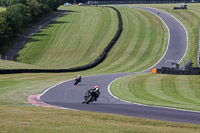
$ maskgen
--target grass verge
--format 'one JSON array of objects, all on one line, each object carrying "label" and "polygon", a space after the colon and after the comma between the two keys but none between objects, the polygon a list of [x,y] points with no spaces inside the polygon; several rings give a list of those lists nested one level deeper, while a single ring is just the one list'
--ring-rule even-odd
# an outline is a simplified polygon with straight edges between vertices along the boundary
[{"label": "grass verge", "polygon": [[135,132],[146,133],[169,133],[173,132],[180,133],[194,133],[200,132],[200,125],[185,124],[169,122],[150,120],[142,118],[136,118],[124,116],[108,114],[104,114],[80,111],[75,111],[58,109],[44,108],[39,107],[15,106],[0,106],[1,110],[0,111],[0,132],[31,133],[50,133],[55,132],[64,133],[68,132],[73,133],[117,133],[131,133]]},{"label": "grass verge", "polygon": [[171,75],[167,75],[161,74],[163,75],[153,74],[137,74],[135,75],[127,76],[120,79],[114,82],[111,86],[111,92],[116,96],[127,101],[144,104],[148,105],[152,105],[168,107],[183,109],[200,111],[200,89],[199,85],[200,83],[200,79],[199,81],[200,76],[193,76]]}]

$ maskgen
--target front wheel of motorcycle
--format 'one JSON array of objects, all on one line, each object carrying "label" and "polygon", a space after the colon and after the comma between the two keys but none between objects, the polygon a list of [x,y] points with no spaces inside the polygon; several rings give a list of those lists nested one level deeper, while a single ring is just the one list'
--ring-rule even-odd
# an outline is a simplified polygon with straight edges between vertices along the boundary
[{"label": "front wheel of motorcycle", "polygon": [[92,97],[94,96],[90,95],[85,103],[88,104],[90,104],[88,103],[92,101]]}]

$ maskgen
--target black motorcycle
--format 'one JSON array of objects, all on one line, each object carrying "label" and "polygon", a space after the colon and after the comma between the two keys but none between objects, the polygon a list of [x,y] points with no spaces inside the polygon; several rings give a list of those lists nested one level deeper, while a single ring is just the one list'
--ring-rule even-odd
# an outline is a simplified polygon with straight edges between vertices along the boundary
[{"label": "black motorcycle", "polygon": [[81,83],[81,79],[79,79],[75,78],[74,85],[77,85],[80,81]]},{"label": "black motorcycle", "polygon": [[81,103],[85,104],[83,103],[88,104],[91,102],[96,101],[100,94],[100,92],[97,92],[91,89],[92,90],[88,90],[85,95],[84,97],[84,101]]}]

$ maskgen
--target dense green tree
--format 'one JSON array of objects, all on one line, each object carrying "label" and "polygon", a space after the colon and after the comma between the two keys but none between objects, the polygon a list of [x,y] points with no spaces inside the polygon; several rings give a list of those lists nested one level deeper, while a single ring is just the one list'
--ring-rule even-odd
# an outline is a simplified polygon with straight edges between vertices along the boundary
[{"label": "dense green tree", "polygon": [[49,12],[57,10],[58,7],[62,4],[63,4],[63,0],[37,0],[41,5],[41,9],[45,12]]},{"label": "dense green tree", "polygon": [[16,32],[22,28],[22,27],[26,26],[27,23],[31,21],[32,17],[31,16],[31,12],[29,7],[23,4],[19,3],[18,4],[12,5],[8,7],[6,12],[7,16],[7,19],[14,32]]},{"label": "dense green tree", "polygon": [[9,6],[14,5],[20,3],[22,4],[26,4],[26,0],[7,0],[7,5]]},{"label": "dense green tree", "polygon": [[6,17],[6,12],[1,12],[0,15],[0,43],[1,41],[0,46],[4,45],[7,40],[9,40],[9,39],[12,35],[12,31],[11,27],[10,27]]},{"label": "dense green tree", "polygon": [[51,13],[49,12],[56,11],[59,6],[64,3],[65,0],[0,0],[0,6],[6,6],[7,8],[8,9],[4,12],[0,13],[0,44],[1,48],[0,53],[2,52],[1,50],[7,45],[10,40],[18,34],[20,30],[27,26],[27,24],[31,22],[35,19],[36,19],[40,18],[42,14]]},{"label": "dense green tree", "polygon": [[[86,0],[63,0],[65,4],[66,3],[75,3],[73,2],[80,3],[86,3],[88,1]],[[97,1],[99,0],[95,0]]]},{"label": "dense green tree", "polygon": [[49,3],[50,8],[54,11],[56,11],[58,7],[62,4],[63,4],[63,0],[50,0]]},{"label": "dense green tree", "polygon": [[31,13],[33,17],[33,19],[40,15],[40,14],[42,11],[41,10],[40,3],[36,0],[26,0],[26,5],[29,6],[29,7],[31,11]]},{"label": "dense green tree", "polygon": [[40,10],[41,8],[42,12],[46,12],[47,13],[52,11],[52,10],[49,5],[50,5],[50,1],[52,0],[37,0],[40,4]]},{"label": "dense green tree", "polygon": [[0,6],[6,7],[7,5],[7,0],[0,0]]}]

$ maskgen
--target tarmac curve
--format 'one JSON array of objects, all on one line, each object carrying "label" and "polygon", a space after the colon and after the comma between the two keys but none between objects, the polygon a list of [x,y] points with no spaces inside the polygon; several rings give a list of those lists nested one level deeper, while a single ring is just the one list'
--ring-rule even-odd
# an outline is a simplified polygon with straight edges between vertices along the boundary
[{"label": "tarmac curve", "polygon": [[[37,97],[40,101],[50,106],[63,108],[79,110],[95,112],[108,113],[124,115],[128,116],[148,118],[158,120],[186,123],[200,124],[200,112],[189,111],[170,108],[150,106],[131,103],[124,101],[114,97],[109,91],[109,87],[111,83],[115,80],[119,78],[128,75],[135,74],[137,73],[121,73],[117,74],[96,75],[83,78],[81,83],[75,86],[73,85],[74,81],[73,79],[59,84],[49,88]],[[167,27],[169,32],[169,36],[168,47],[164,55],[157,64],[143,72],[150,72],[152,68],[159,68],[165,65],[167,60],[175,60],[179,63],[185,55],[187,48],[188,39],[187,38],[187,33],[183,25],[175,18],[169,14],[160,10],[158,15],[158,10],[152,8],[140,7],[135,7],[150,12],[160,18]],[[92,103],[87,105],[82,103],[83,98],[86,91],[97,84],[100,88],[101,94],[97,102]],[[128,8],[133,8],[129,6]]]}]

